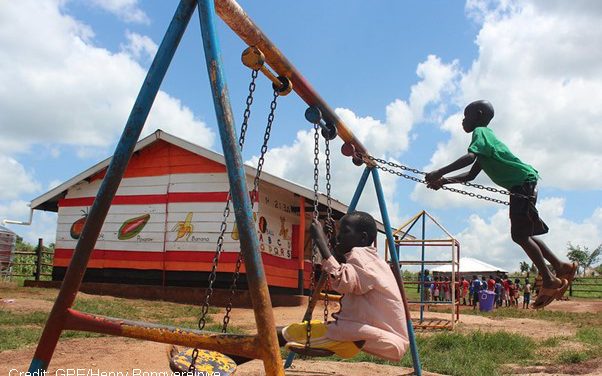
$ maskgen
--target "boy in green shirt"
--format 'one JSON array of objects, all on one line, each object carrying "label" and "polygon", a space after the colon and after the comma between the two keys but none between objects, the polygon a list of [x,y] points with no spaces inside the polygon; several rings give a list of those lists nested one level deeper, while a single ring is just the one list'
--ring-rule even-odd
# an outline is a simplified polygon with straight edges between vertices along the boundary
[{"label": "boy in green shirt", "polygon": [[[466,154],[447,166],[426,174],[427,187],[437,190],[446,184],[472,181],[483,169],[493,182],[516,194],[510,196],[510,211],[511,233],[513,241],[521,246],[543,275],[543,287],[534,304],[533,308],[542,308],[554,300],[561,298],[574,278],[577,267],[576,263],[570,264],[560,261],[542,240],[533,236],[548,233],[548,227],[540,218],[536,209],[538,172],[531,166],[524,163],[510,152],[507,146],[497,139],[493,132],[487,126],[494,115],[494,109],[488,101],[481,100],[470,103],[464,110],[463,129],[468,133],[473,133],[471,143]],[[460,169],[472,165],[470,171],[451,177],[443,177],[449,173]],[[549,261],[556,272],[556,276],[547,268],[545,260]]]}]

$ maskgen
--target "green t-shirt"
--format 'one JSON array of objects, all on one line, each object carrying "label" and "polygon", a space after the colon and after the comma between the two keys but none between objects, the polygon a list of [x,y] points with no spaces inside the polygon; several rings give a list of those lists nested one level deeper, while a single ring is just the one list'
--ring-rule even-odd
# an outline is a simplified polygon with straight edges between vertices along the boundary
[{"label": "green t-shirt", "polygon": [[507,146],[496,138],[492,130],[486,127],[478,127],[473,130],[472,139],[468,151],[477,155],[477,160],[483,170],[491,179],[495,183],[509,190],[513,187],[531,181],[537,181],[539,177],[538,172],[531,166],[523,162],[511,153]]}]

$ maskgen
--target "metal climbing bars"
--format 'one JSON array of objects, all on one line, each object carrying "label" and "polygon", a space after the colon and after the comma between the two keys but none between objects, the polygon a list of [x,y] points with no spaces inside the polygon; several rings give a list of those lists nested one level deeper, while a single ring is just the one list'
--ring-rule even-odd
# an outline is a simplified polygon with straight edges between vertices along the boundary
[{"label": "metal climbing bars", "polygon": [[[457,292],[456,286],[459,276],[460,244],[435,218],[423,210],[410,219],[393,232],[395,248],[390,249],[387,242],[385,249],[385,258],[388,258],[389,253],[397,255],[399,266],[417,265],[421,267],[418,281],[411,281],[405,283],[418,286],[420,300],[408,301],[408,303],[420,305],[420,313],[419,318],[414,320],[414,327],[421,329],[454,329],[455,323],[459,321],[459,296],[455,296]],[[450,300],[443,299],[436,301],[432,300],[425,292],[434,282],[425,280],[425,267],[430,265],[449,266],[449,272]],[[450,320],[438,318],[425,318],[423,312],[431,306],[451,306],[451,316]],[[426,237],[426,222],[427,218],[446,236],[433,237]],[[420,238],[409,239],[408,234],[417,223],[421,223]],[[405,255],[413,255],[417,251],[420,255],[420,260],[400,259],[402,248]],[[449,252],[449,257],[444,256],[446,248]],[[431,251],[428,259],[426,253],[427,249]]]}]

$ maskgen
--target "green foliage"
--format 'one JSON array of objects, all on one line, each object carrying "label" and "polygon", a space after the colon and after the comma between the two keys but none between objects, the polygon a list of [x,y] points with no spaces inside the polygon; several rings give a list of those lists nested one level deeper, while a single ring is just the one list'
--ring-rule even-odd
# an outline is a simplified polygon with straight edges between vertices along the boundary
[{"label": "green foliage", "polygon": [[602,254],[602,243],[594,250],[590,252],[587,246],[582,247],[579,245],[572,245],[569,241],[567,248],[567,256],[572,262],[577,262],[582,269],[583,275],[585,275],[586,270],[597,262],[599,258]]},{"label": "green foliage", "polygon": [[[19,275],[23,275],[25,279],[33,279],[35,275],[37,257],[35,254],[37,246],[32,245],[24,241],[21,237],[17,236],[15,251],[18,252],[23,252],[32,253],[32,255],[15,255],[13,263],[17,265],[13,265],[13,274]],[[55,245],[53,242],[47,246],[43,246],[42,252],[51,252],[51,253],[42,253],[42,264],[46,264],[51,265],[53,261],[53,257]],[[41,273],[52,273],[52,268],[48,266],[42,266]],[[41,277],[42,280],[50,278]]]},{"label": "green foliage", "polygon": [[519,265],[520,271],[521,273],[525,273],[529,272],[530,268],[530,265],[525,261],[521,261]]}]

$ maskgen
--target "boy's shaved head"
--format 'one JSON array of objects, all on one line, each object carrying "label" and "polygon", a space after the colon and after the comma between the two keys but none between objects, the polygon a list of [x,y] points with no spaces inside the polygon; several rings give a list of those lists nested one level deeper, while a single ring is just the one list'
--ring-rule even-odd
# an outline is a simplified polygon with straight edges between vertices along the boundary
[{"label": "boy's shaved head", "polygon": [[465,117],[470,115],[474,116],[474,121],[477,122],[476,126],[487,126],[491,120],[494,116],[494,109],[492,105],[489,101],[485,100],[477,100],[467,105],[464,111]]},{"label": "boy's shaved head", "polygon": [[368,237],[369,244],[372,244],[376,238],[377,234],[377,228],[376,223],[373,217],[369,214],[365,212],[359,211],[355,211],[344,216],[352,220],[357,231],[366,232]]}]

